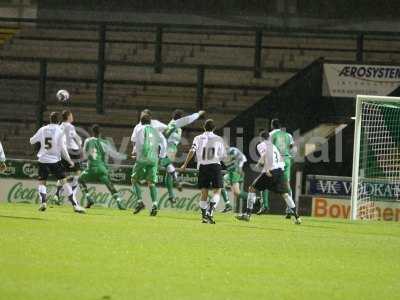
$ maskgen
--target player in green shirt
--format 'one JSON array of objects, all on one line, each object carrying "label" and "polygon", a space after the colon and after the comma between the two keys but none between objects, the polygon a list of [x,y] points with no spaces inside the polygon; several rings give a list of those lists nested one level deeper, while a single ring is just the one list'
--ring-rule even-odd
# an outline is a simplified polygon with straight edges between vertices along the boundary
[{"label": "player in green shirt", "polygon": [[224,162],[225,168],[226,166],[227,173],[224,177],[224,187],[221,191],[222,197],[226,206],[222,212],[224,213],[228,212],[232,210],[232,206],[230,203],[225,186],[226,185],[230,186],[237,204],[240,205],[240,199],[247,200],[247,193],[242,190],[242,186],[244,179],[243,167],[247,160],[246,156],[236,147],[230,147],[227,152],[228,152],[227,158]]},{"label": "player in green shirt", "polygon": [[283,129],[279,119],[271,119],[271,128],[270,137],[271,141],[278,149],[281,155],[284,160],[285,165],[284,174],[284,179],[287,185],[287,190],[289,191],[289,195],[292,196],[292,192],[290,184],[293,164],[293,156],[295,149],[294,145],[294,141],[292,135],[287,132]]},{"label": "player in green shirt", "polygon": [[132,182],[133,191],[136,195],[138,200],[137,204],[134,210],[135,215],[145,208],[142,198],[139,182],[145,181],[149,187],[152,205],[150,216],[156,216],[158,211],[158,199],[156,183],[158,182],[158,171],[159,159],[166,158],[166,140],[159,131],[151,125],[151,115],[142,112],[140,123],[136,127],[132,139],[134,142],[134,149],[133,156],[136,160],[133,169],[131,178]]},{"label": "player in green shirt", "polygon": [[91,129],[92,131],[92,137],[86,139],[83,148],[84,155],[87,159],[87,167],[81,174],[78,179],[84,198],[87,202],[86,208],[90,208],[95,202],[93,198],[89,195],[87,185],[86,183],[90,181],[93,182],[98,181],[106,185],[117,205],[119,209],[125,209],[122,205],[120,196],[110,179],[108,168],[106,161],[106,154],[109,154],[113,157],[120,159],[124,159],[125,156],[117,152],[109,145],[108,141],[101,138],[101,131],[99,125],[93,125]]},{"label": "player in green shirt", "polygon": [[182,127],[190,124],[195,121],[205,113],[205,111],[200,111],[185,117],[183,117],[184,112],[180,109],[176,109],[172,115],[172,120],[168,124],[167,129],[163,133],[167,140],[167,156],[165,159],[161,159],[160,164],[167,169],[164,178],[164,183],[167,189],[168,193],[168,198],[173,204],[175,201],[175,194],[173,189],[175,181],[177,184],[178,190],[182,190],[182,186],[178,180],[177,173],[174,168],[173,164],[176,160],[176,155],[178,151],[178,147],[181,142],[182,136]]}]

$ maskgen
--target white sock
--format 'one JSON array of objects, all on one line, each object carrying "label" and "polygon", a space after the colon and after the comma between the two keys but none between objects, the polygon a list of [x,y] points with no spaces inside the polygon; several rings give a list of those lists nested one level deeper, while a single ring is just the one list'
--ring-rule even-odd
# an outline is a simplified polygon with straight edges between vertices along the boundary
[{"label": "white sock", "polygon": [[291,196],[287,193],[283,194],[282,196],[284,199],[288,207],[291,209],[295,208],[295,204]]},{"label": "white sock", "polygon": [[220,195],[218,194],[214,194],[211,199],[211,203],[212,202],[214,203],[214,207],[218,207],[217,206],[220,200]]},{"label": "white sock", "polygon": [[256,194],[252,192],[250,192],[248,193],[247,202],[247,208],[250,210],[252,210],[255,202],[256,202]]},{"label": "white sock", "polygon": [[73,198],[78,205],[79,203],[79,201],[77,199],[77,195],[80,189],[79,185],[77,185],[73,191]]},{"label": "white sock", "polygon": [[72,188],[70,184],[68,183],[64,183],[63,187],[64,191],[64,192],[68,197],[68,199],[74,207],[75,205],[76,207],[77,203],[74,198]]},{"label": "white sock", "polygon": [[203,209],[207,209],[208,207],[208,202],[206,201],[200,201],[199,204],[200,208]]},{"label": "white sock", "polygon": [[[39,196],[41,200],[41,204],[42,203],[46,202],[46,199],[47,189],[45,185],[39,184],[38,187]],[[44,195],[44,200],[43,198]]]},{"label": "white sock", "polygon": [[170,164],[166,167],[166,171],[169,173],[174,173],[176,169],[175,168],[173,164]]}]

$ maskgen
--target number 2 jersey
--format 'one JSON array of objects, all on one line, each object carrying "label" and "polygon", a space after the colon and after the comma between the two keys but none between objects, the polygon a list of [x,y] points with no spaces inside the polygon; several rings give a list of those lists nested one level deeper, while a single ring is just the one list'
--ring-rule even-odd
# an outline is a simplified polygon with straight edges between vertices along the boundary
[{"label": "number 2 jersey", "polygon": [[40,143],[40,149],[37,155],[39,163],[56,163],[60,161],[62,157],[70,162],[71,160],[67,151],[66,146],[66,141],[64,133],[61,129],[59,125],[55,124],[49,124],[39,129],[33,137],[31,137],[30,142],[32,144]]},{"label": "number 2 jersey", "polygon": [[278,148],[269,140],[266,140],[257,145],[257,149],[261,156],[260,160],[263,164],[263,172],[269,171],[280,168],[280,169],[284,170],[285,166],[283,159]]},{"label": "number 2 jersey", "polygon": [[224,141],[221,137],[217,135],[212,132],[206,132],[202,134],[195,137],[192,146],[192,150],[195,151],[197,160],[197,169],[202,165],[218,164],[225,159],[227,155]]}]

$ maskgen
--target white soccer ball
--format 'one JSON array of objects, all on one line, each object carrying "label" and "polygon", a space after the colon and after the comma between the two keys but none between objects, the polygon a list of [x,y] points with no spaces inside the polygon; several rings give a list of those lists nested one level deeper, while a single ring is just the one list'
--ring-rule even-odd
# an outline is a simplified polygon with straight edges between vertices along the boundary
[{"label": "white soccer ball", "polygon": [[69,92],[66,90],[59,90],[56,95],[57,99],[62,102],[65,102],[69,100],[70,96]]}]

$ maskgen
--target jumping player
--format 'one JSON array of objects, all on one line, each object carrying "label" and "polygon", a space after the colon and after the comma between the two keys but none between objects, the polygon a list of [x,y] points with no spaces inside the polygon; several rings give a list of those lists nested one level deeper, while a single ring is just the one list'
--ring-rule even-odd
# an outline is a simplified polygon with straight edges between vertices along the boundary
[{"label": "jumping player", "polygon": [[66,194],[73,207],[75,212],[82,213],[86,211],[76,202],[71,185],[67,182],[65,170],[61,162],[62,157],[68,162],[71,169],[75,166],[69,155],[66,146],[65,136],[58,123],[58,115],[55,111],[50,114],[50,124],[40,128],[30,140],[31,145],[32,144],[40,143],[40,149],[38,153],[39,169],[39,173],[38,180],[39,178],[38,190],[41,202],[39,211],[45,211],[47,207],[47,192],[46,183],[47,179],[50,174],[54,175],[61,183]]},{"label": "jumping player", "polygon": [[88,162],[87,168],[81,174],[78,181],[82,191],[83,195],[86,200],[86,208],[90,208],[94,203],[94,199],[88,194],[87,181],[98,181],[105,185],[111,194],[114,201],[115,200],[119,209],[125,209],[119,194],[110,179],[108,168],[106,161],[106,154],[109,154],[113,157],[120,159],[126,159],[120,153],[116,153],[109,145],[107,141],[101,138],[101,130],[99,125],[96,124],[91,127],[92,137],[86,139],[83,148],[84,157],[87,158]]},{"label": "jumping player", "polygon": [[168,124],[167,129],[163,133],[167,139],[167,158],[160,162],[162,166],[166,166],[167,170],[164,179],[164,183],[167,189],[168,193],[168,198],[171,202],[175,203],[175,195],[173,187],[174,186],[174,182],[178,182],[178,189],[181,189],[181,187],[178,181],[177,174],[171,166],[176,160],[176,156],[178,149],[179,144],[181,143],[182,135],[182,127],[183,127],[192,123],[201,117],[206,111],[201,111],[197,112],[183,118],[184,111],[177,109],[172,113],[172,120]]},{"label": "jumping player", "polygon": [[280,194],[285,201],[290,210],[290,215],[295,217],[295,224],[301,224],[301,220],[296,211],[296,207],[292,198],[288,192],[286,183],[284,177],[284,161],[277,148],[268,138],[265,142],[266,147],[265,152],[260,158],[260,162],[263,166],[263,171],[250,186],[247,201],[247,206],[246,213],[235,217],[239,220],[244,221],[249,221],[253,208],[253,206],[256,200],[256,191],[262,191],[266,189]]},{"label": "jumping player", "polygon": [[[74,161],[74,167],[69,169],[68,162],[62,159],[62,163],[66,171],[69,176],[69,180],[71,184],[75,197],[76,198],[78,184],[78,180],[81,170],[81,162],[80,164],[81,157],[81,153],[82,141],[81,137],[77,133],[75,127],[72,123],[74,122],[74,117],[71,111],[67,110],[64,110],[61,115],[62,117],[62,122],[60,126],[61,129],[65,135],[66,139],[66,147],[71,159]],[[57,185],[57,190],[55,195],[57,199],[60,199],[61,192],[62,186],[58,180]]]},{"label": "jumping player", "polygon": [[[198,179],[198,186],[201,191],[201,199],[199,205],[201,209],[203,223],[215,224],[213,214],[218,204],[220,197],[220,193],[223,183],[221,168],[221,161],[227,157],[225,145],[223,139],[214,133],[215,127],[213,119],[207,119],[204,124],[204,133],[195,137],[191,149],[188,154],[184,163],[181,168],[182,172],[186,169],[188,164],[195,154],[197,159]],[[209,190],[212,190],[212,195],[210,201],[208,201],[208,196]]]}]

